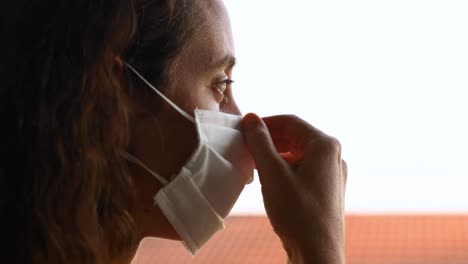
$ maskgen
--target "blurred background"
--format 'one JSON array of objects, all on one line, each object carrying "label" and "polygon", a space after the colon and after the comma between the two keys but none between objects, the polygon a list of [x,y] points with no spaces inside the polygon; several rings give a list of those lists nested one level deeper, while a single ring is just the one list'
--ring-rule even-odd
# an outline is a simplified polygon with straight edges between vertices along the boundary
[{"label": "blurred background", "polygon": [[[338,138],[343,144],[343,156],[349,167],[346,207],[348,212],[346,250],[349,263],[468,263],[468,168],[467,164],[468,134],[468,1],[446,0],[396,0],[388,1],[354,0],[318,1],[296,0],[259,0],[251,1],[225,0],[230,13],[238,61],[234,74],[235,83],[233,89],[238,104],[244,113],[253,112],[263,116],[279,114],[296,114],[327,133]],[[224,230],[193,259],[187,254],[179,243],[154,239],[144,241],[134,263],[285,263],[286,258],[279,242],[274,235],[265,214],[258,178],[242,194]]]}]

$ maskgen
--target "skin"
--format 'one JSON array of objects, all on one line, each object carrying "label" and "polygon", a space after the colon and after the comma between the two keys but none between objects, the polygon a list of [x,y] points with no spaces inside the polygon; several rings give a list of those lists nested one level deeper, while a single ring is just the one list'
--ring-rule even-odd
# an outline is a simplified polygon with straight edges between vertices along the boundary
[{"label": "skin", "polygon": [[[232,78],[232,72],[235,62],[234,46],[229,17],[222,1],[214,1],[208,0],[200,2],[204,24],[172,63],[173,70],[170,79],[171,87],[161,87],[168,98],[187,113],[193,115],[195,108],[217,111],[241,115],[232,94],[231,87],[225,81]],[[131,145],[128,151],[139,158],[147,167],[169,180],[171,176],[177,174],[190,157],[198,143],[195,125],[173,109],[173,107],[161,100],[163,104],[161,109],[156,115],[148,113],[148,109],[136,105],[133,110],[132,118]],[[179,236],[163,214],[159,207],[153,205],[153,197],[163,186],[159,181],[139,166],[129,163],[130,168],[138,193],[136,208],[133,214],[137,224],[140,239],[147,237],[156,237],[179,240]],[[133,256],[134,252],[127,255]]]},{"label": "skin", "polygon": [[341,158],[341,145],[336,139],[327,135],[306,122],[295,116],[274,116],[261,119],[254,114],[247,114],[243,120],[244,136],[247,145],[256,163],[262,189],[263,198],[266,211],[275,232],[282,241],[291,263],[297,264],[308,263],[318,263],[339,264],[344,263],[344,201],[347,176],[347,165]]},{"label": "skin", "polygon": [[[341,147],[338,141],[295,116],[275,116],[261,119],[253,114],[247,114],[243,121],[243,131],[246,144],[255,160],[262,187],[262,193],[266,211],[275,232],[282,241],[291,263],[326,263],[335,264],[344,263],[344,198],[347,175],[346,163],[341,159]],[[222,83],[231,78],[233,66],[234,50],[233,39],[228,14],[221,0],[205,0],[200,2],[204,24],[174,61],[170,87],[162,87],[168,97],[183,110],[192,115],[195,108],[205,109],[235,114],[241,114],[232,95],[231,87]],[[169,180],[170,176],[178,173],[198,144],[194,125],[165,102],[157,115],[147,113],[147,109],[136,105],[133,110],[132,138],[129,152],[137,157],[152,170]],[[146,171],[138,166],[129,164],[138,192],[138,200],[133,215],[136,221],[140,238],[149,237],[157,237],[180,240],[180,238],[157,206],[153,206],[153,197],[163,185]],[[137,250],[136,246],[113,263],[129,263]]]}]

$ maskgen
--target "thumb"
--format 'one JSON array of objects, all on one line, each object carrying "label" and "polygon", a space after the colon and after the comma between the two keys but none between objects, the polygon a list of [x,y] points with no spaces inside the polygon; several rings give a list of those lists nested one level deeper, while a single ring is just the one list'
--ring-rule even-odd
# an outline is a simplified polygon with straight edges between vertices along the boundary
[{"label": "thumb", "polygon": [[250,113],[243,118],[242,123],[244,138],[247,146],[256,163],[256,167],[259,173],[259,177],[262,185],[269,180],[264,178],[266,174],[270,179],[273,178],[283,171],[288,167],[287,163],[283,160],[276,150],[267,127],[261,118],[259,118],[256,114]]}]

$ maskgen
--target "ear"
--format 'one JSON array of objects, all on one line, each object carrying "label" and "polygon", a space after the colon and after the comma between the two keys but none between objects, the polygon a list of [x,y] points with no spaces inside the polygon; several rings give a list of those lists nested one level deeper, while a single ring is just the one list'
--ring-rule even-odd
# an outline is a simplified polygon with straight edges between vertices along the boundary
[{"label": "ear", "polygon": [[[121,84],[122,89],[128,88],[128,82],[125,77],[124,79],[124,69],[125,65],[124,62],[120,56],[116,55],[115,54],[113,61],[113,73],[115,77],[122,85]],[[134,114],[132,113],[138,112],[138,104],[135,103],[135,98],[132,98],[127,92],[123,92],[127,103],[129,113]]]},{"label": "ear", "polygon": [[[144,98],[140,98],[137,93],[125,93],[125,95],[127,100],[129,113],[136,116],[143,115],[148,115],[148,110],[144,108],[145,104],[141,103],[144,102]],[[114,56],[114,61],[113,70],[116,77],[119,80],[123,87],[129,88],[128,83],[129,80],[124,77],[124,70],[126,66],[124,60],[118,55]]]},{"label": "ear", "polygon": [[124,63],[120,56],[115,56],[114,59],[114,74],[118,77],[120,81],[123,81],[123,75]]}]

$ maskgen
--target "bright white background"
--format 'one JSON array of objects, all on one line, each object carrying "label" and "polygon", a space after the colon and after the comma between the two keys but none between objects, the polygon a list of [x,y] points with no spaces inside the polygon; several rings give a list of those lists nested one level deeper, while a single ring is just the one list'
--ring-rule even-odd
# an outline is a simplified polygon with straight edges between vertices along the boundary
[{"label": "bright white background", "polygon": [[[349,166],[349,173],[346,203],[348,212],[468,212],[468,64],[468,1],[442,0],[393,0],[389,1],[369,0],[316,1],[304,0],[257,0],[251,1],[225,0],[230,13],[239,63],[234,74],[236,83],[233,87],[240,108],[244,111],[267,115],[290,113],[298,115],[320,129],[340,139],[344,149],[343,155]],[[259,183],[257,178],[243,193],[233,213],[264,213]]]}]

